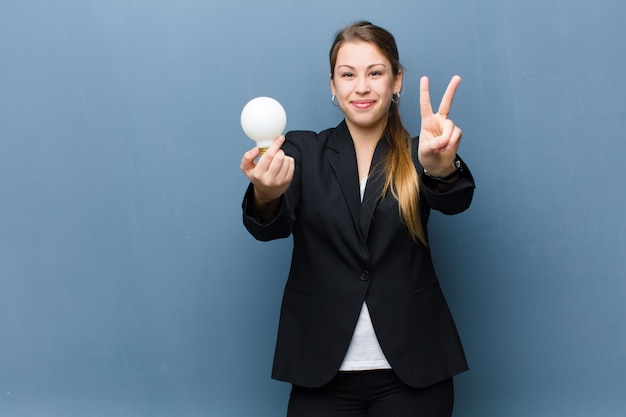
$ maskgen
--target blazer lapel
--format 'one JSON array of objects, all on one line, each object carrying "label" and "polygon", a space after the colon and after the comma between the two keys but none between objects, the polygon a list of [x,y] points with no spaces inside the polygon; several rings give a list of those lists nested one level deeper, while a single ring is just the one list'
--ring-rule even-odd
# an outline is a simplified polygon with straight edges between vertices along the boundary
[{"label": "blazer lapel", "polygon": [[368,234],[376,206],[380,200],[386,177],[384,173],[384,156],[386,155],[388,146],[386,138],[383,137],[378,143],[375,150],[371,164],[366,187],[362,203],[360,208],[359,225],[361,232],[365,240],[367,240]]},{"label": "blazer lapel", "polygon": [[357,161],[353,142],[344,120],[334,131],[326,146],[337,152],[329,157],[329,162],[336,176],[349,208],[353,222],[358,231],[359,227],[359,220],[361,208]]},{"label": "blazer lapel", "polygon": [[335,130],[327,146],[337,152],[329,158],[330,164],[337,177],[351,214],[354,225],[360,232],[362,238],[366,242],[376,206],[380,200],[385,181],[384,168],[384,158],[387,153],[388,147],[386,138],[381,138],[376,147],[372,161],[363,200],[360,199],[360,188],[356,155],[353,142],[344,120]]}]

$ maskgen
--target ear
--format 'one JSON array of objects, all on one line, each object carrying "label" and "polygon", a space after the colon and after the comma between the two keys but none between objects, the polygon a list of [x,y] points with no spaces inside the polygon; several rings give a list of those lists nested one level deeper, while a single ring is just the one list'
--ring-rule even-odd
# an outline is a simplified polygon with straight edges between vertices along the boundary
[{"label": "ear", "polygon": [[397,92],[399,93],[402,89],[403,79],[403,73],[401,68],[395,78],[393,85],[393,91],[394,93]]},{"label": "ear", "polygon": [[333,96],[336,95],[336,90],[334,84],[334,80],[332,76],[332,74],[329,74],[330,81],[331,93]]}]

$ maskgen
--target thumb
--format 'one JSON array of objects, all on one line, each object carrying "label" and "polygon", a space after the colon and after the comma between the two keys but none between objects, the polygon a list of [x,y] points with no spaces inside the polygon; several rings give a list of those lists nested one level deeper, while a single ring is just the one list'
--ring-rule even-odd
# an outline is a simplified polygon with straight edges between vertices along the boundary
[{"label": "thumb", "polygon": [[240,169],[244,172],[254,169],[256,165],[255,160],[258,156],[260,152],[258,148],[254,147],[246,152],[243,156],[240,165]]}]

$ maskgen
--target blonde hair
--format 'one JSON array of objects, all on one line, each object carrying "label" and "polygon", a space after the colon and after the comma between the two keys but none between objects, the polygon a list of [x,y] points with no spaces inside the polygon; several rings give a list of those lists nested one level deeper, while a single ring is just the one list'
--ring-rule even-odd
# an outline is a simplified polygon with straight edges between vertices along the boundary
[{"label": "blonde hair", "polygon": [[[407,227],[413,240],[428,245],[422,225],[419,206],[419,179],[412,158],[412,139],[401,119],[397,101],[392,100],[390,107],[386,128],[385,135],[389,145],[389,151],[383,164],[384,171],[386,178],[382,194],[384,196],[389,190],[398,203],[400,216]],[[332,45],[329,56],[331,78],[334,78],[334,70],[339,49],[345,42],[354,41],[363,41],[375,45],[386,57],[390,61],[394,77],[398,76],[402,68],[399,61],[399,56],[394,36],[386,30],[363,20],[351,25],[338,32]]]}]

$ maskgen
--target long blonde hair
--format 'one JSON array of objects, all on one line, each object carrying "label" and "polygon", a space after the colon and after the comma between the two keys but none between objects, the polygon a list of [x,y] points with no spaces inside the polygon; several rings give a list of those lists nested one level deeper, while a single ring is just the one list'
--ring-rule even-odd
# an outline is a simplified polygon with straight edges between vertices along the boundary
[{"label": "long blonde hair", "polygon": [[[411,156],[412,140],[401,119],[397,100],[392,100],[390,107],[385,133],[389,146],[389,151],[384,162],[385,184],[382,193],[383,197],[389,190],[398,203],[400,216],[406,225],[413,239],[427,245],[425,234],[421,222],[419,206],[419,179]],[[329,56],[331,78],[334,78],[334,70],[339,49],[345,42],[354,41],[363,41],[375,45],[386,57],[391,63],[393,73],[396,78],[402,69],[396,43],[392,34],[382,28],[365,21],[361,21],[353,24],[338,32],[332,45]]]}]

